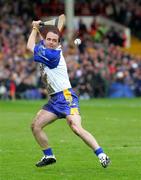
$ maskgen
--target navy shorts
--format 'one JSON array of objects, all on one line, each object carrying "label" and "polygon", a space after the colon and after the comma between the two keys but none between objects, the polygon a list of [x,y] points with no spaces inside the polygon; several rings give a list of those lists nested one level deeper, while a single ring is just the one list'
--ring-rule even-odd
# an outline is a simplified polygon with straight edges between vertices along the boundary
[{"label": "navy shorts", "polygon": [[78,96],[75,93],[72,88],[68,89],[67,89],[63,91],[53,94],[49,100],[48,103],[43,106],[43,109],[53,113],[57,115],[58,118],[64,118],[68,115],[70,115],[79,114],[80,112]]}]

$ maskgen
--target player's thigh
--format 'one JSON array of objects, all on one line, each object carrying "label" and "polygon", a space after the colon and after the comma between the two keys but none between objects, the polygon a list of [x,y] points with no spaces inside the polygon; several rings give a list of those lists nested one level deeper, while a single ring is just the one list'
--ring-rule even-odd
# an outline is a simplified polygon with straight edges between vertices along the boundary
[{"label": "player's thigh", "polygon": [[53,113],[42,109],[42,110],[39,111],[33,121],[33,124],[37,126],[42,128],[47,125],[53,122],[57,119],[57,116]]},{"label": "player's thigh", "polygon": [[69,115],[66,117],[67,123],[70,125],[68,126],[73,126],[74,125],[78,127],[81,127],[81,116],[77,114],[73,115]]}]

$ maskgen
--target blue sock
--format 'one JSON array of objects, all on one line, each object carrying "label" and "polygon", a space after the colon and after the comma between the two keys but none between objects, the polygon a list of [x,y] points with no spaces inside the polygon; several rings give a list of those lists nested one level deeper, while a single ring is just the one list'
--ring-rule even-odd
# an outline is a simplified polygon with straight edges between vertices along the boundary
[{"label": "blue sock", "polygon": [[48,156],[53,155],[52,149],[50,148],[43,150],[44,155]]},{"label": "blue sock", "polygon": [[95,153],[98,157],[99,154],[104,153],[102,148],[100,146],[96,151],[95,149]]}]

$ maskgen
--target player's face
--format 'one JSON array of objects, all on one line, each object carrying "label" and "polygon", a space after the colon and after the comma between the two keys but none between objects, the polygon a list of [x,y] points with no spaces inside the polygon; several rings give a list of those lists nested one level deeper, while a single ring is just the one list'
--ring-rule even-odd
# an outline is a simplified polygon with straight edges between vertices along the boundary
[{"label": "player's face", "polygon": [[48,32],[46,38],[46,47],[52,49],[56,49],[58,47],[59,43],[59,36],[58,35],[53,33],[54,32]]}]

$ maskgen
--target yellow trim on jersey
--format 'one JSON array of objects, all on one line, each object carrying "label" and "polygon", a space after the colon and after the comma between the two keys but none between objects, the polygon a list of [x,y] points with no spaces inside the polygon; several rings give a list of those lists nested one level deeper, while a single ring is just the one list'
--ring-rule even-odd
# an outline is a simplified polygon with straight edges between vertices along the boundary
[{"label": "yellow trim on jersey", "polygon": [[71,108],[70,111],[71,116],[72,115],[79,114],[78,108]]},{"label": "yellow trim on jersey", "polygon": [[67,89],[63,91],[64,96],[67,102],[68,100],[71,105],[72,100],[72,96],[70,91],[68,90],[70,89]]}]

